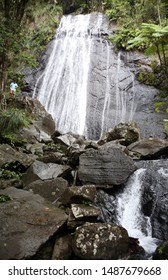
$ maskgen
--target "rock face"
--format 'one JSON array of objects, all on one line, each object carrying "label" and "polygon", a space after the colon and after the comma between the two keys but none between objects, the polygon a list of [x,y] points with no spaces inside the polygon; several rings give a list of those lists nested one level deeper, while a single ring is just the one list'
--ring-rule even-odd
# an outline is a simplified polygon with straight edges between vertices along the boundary
[{"label": "rock face", "polygon": [[168,156],[168,140],[161,139],[157,138],[153,138],[149,139],[143,139],[132,144],[127,147],[127,149],[135,154],[139,155],[140,158],[145,159],[155,159],[160,157],[161,156]]},{"label": "rock face", "polygon": [[41,196],[32,194],[32,193],[24,190],[20,190],[13,188],[9,188],[0,192],[2,194],[10,196],[12,200],[0,204],[0,221],[1,219],[0,228],[0,258],[5,260],[10,259],[15,259],[19,260],[24,259],[29,259],[33,257],[37,252],[40,248],[43,245],[51,238],[66,221],[67,217],[63,210],[57,208],[44,200]]},{"label": "rock face", "polygon": [[168,161],[166,158],[165,160],[145,161],[141,161],[136,164],[140,167],[147,169],[143,178],[143,194],[142,209],[145,214],[150,217],[152,226],[152,235],[157,238],[161,240],[168,240],[168,194],[167,196],[168,187],[167,189],[168,183]]},{"label": "rock face", "polygon": [[126,230],[121,227],[116,226],[104,223],[100,224],[101,223],[86,223],[82,226],[78,227],[76,231],[75,236],[73,243],[73,250],[77,256],[83,259],[101,259],[105,260],[110,259],[116,259],[122,256],[128,252],[129,242],[129,238]]},{"label": "rock face", "polygon": [[[87,88],[87,102],[86,106],[87,110],[86,115],[85,133],[87,138],[96,140],[99,139],[103,132],[107,132],[111,128],[121,122],[125,122],[131,120],[136,121],[140,127],[142,137],[164,137],[162,121],[166,118],[166,113],[156,113],[154,106],[155,98],[159,95],[159,91],[153,87],[145,85],[139,82],[137,78],[140,73],[139,66],[146,64],[146,68],[150,68],[149,59],[145,57],[142,53],[120,51],[118,54],[115,50],[115,46],[107,38],[115,33],[116,29],[114,25],[110,25],[108,19],[105,15],[92,13],[87,28],[89,35],[84,33],[86,40],[85,44],[91,41],[92,47],[90,52],[87,57],[90,61],[89,66]],[[63,101],[68,98],[66,94],[68,86],[68,82],[72,80],[67,74],[61,77],[60,86],[57,91],[61,94],[56,99],[56,110],[52,113],[57,114],[58,109],[60,113],[56,118],[58,124],[63,113],[63,109],[59,110],[62,103],[62,96],[66,96]],[[28,81],[31,77],[33,84],[44,71],[55,44],[55,37],[46,52],[42,58],[41,65],[41,69],[34,75],[30,74],[26,79]],[[70,24],[67,24],[68,30],[65,32],[66,27],[59,29],[60,34],[60,39],[64,40],[66,34],[71,29]],[[71,19],[76,25],[72,27],[73,33],[76,27],[80,26],[79,17],[72,16]],[[78,77],[80,68],[76,67],[71,70]],[[60,63],[67,60],[59,55]],[[78,57],[78,51],[82,50],[77,48],[74,57]],[[40,87],[41,80],[36,86],[37,92]],[[64,111],[67,112],[71,103],[68,99],[68,107]],[[52,70],[50,79],[54,79]],[[79,109],[77,104],[73,112]],[[100,23],[100,29],[95,27]],[[66,64],[61,67],[66,70]],[[70,127],[64,132],[71,131]],[[56,61],[53,54],[53,63]],[[58,56],[58,51],[56,51],[55,56]],[[54,78],[58,81],[58,75]],[[46,99],[44,99],[44,105],[46,105]],[[76,88],[74,83],[71,87]],[[69,48],[65,54],[68,54]],[[74,121],[78,121],[77,117]]]},{"label": "rock face", "polygon": [[110,186],[123,184],[127,179],[132,172],[136,170],[133,160],[123,153],[120,148],[112,147],[106,148],[106,147],[98,150],[88,149],[85,153],[80,156],[79,161],[79,173],[78,171],[79,179],[84,183],[89,183],[106,187]]},{"label": "rock face", "polygon": [[167,260],[168,258],[168,240],[167,240],[163,242],[157,247],[157,248],[154,254],[153,259],[156,260]]}]

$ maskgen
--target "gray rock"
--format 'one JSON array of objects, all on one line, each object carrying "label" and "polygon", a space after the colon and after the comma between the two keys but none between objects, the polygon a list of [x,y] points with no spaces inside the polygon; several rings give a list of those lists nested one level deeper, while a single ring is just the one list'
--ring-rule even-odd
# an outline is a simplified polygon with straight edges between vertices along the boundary
[{"label": "gray rock", "polygon": [[69,229],[74,231],[76,228],[82,225],[86,222],[96,222],[98,221],[98,217],[100,214],[100,210],[97,208],[95,206],[86,204],[83,201],[83,204],[73,204],[71,205],[71,209],[69,213],[67,224],[67,226]]},{"label": "gray rock", "polygon": [[56,178],[54,179],[47,180],[41,181],[43,180],[38,180],[34,182],[31,183],[24,188],[26,190],[31,191],[35,194],[39,194],[40,195],[46,199],[52,202],[59,198],[63,192],[67,190],[68,184],[68,182],[62,178]]},{"label": "gray rock", "polygon": [[114,127],[114,129],[111,129],[107,132],[102,140],[104,140],[104,142],[110,142],[108,141],[119,140],[120,138],[120,143],[121,143],[127,146],[128,145],[137,141],[140,139],[140,134],[139,130],[134,122],[130,122],[126,123],[121,123]]},{"label": "gray rock", "polygon": [[135,154],[139,154],[143,159],[153,159],[157,158],[161,156],[167,156],[168,154],[168,140],[161,139],[157,138],[151,138],[147,139],[143,139],[132,144],[127,147],[127,149]]},{"label": "gray rock", "polygon": [[161,160],[148,160],[137,162],[137,166],[141,168],[145,168],[146,171],[142,179],[142,185],[143,191],[142,198],[142,210],[146,216],[150,217],[152,228],[152,236],[161,240],[168,240],[168,159],[163,159]]},{"label": "gray rock", "polygon": [[17,151],[10,146],[6,144],[2,144],[1,146],[0,144],[0,167],[4,165],[6,163],[19,162],[24,168],[28,168],[33,162],[34,161],[34,157],[32,155],[28,155],[22,152]]},{"label": "gray rock", "polygon": [[73,249],[76,255],[77,256],[83,259],[89,259],[93,260],[100,259],[104,260],[111,259],[117,259],[126,254],[127,254],[128,250],[129,243],[129,239],[127,231],[123,228],[118,226],[105,223],[86,223],[76,229],[75,236],[73,242]]},{"label": "gray rock", "polygon": [[73,215],[76,220],[87,220],[87,218],[94,218],[92,217],[97,218],[100,214],[100,213],[99,209],[93,206],[91,206],[83,204],[72,204],[71,206],[71,210]]},{"label": "gray rock", "polygon": [[79,178],[83,183],[99,185],[111,187],[114,185],[119,185],[125,183],[128,178],[136,169],[133,160],[126,155],[120,148],[112,147],[107,148],[102,148],[98,150],[88,149],[85,153],[80,156],[79,161],[79,173],[78,171]]},{"label": "gray rock", "polygon": [[85,186],[78,186],[80,187],[74,186],[70,187],[61,195],[60,200],[64,205],[69,205],[73,203],[81,203],[85,201],[86,202],[93,202],[95,198],[96,194],[96,187],[93,185],[89,185]]},{"label": "gray rock", "polygon": [[69,235],[62,235],[64,236],[60,236],[56,238],[54,247],[52,256],[52,260],[66,260],[70,259],[70,258],[72,254],[71,241],[72,237]]},{"label": "gray rock", "polygon": [[11,196],[12,200],[4,203],[0,203],[0,221],[1,219],[0,228],[0,259],[3,260],[14,259],[18,260],[25,259],[31,259],[37,252],[59,229],[66,221],[67,217],[63,210],[57,208],[46,201],[40,196],[24,190],[20,190],[13,188],[8,188],[0,193]]},{"label": "gray rock", "polygon": [[43,180],[53,179],[58,177],[61,176],[63,177],[70,173],[71,169],[69,166],[56,164],[54,163],[46,163],[48,164],[36,160],[29,168],[22,178],[23,181],[25,186],[26,186],[32,182],[33,182],[40,179]]}]

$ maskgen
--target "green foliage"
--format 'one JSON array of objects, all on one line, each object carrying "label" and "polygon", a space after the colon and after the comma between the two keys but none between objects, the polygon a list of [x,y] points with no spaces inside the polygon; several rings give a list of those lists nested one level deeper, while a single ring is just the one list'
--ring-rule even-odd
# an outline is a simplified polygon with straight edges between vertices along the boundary
[{"label": "green foliage", "polygon": [[128,44],[128,40],[130,40],[135,37],[136,32],[137,32],[135,28],[130,24],[126,25],[125,25],[121,27],[118,31],[115,36],[109,36],[109,39],[110,41],[115,43],[117,47],[118,48],[122,48],[127,49]]},{"label": "green foliage", "polygon": [[149,85],[156,86],[157,84],[156,78],[154,72],[150,72],[144,71],[145,72],[140,72],[138,76],[138,78],[139,82]]},{"label": "green foliage", "polygon": [[0,179],[8,180],[9,179],[15,179],[20,180],[20,178],[19,174],[16,173],[16,172],[8,170],[0,170]]},{"label": "green foliage", "polygon": [[0,194],[0,203],[2,203],[12,200],[10,196],[6,195],[4,195]]},{"label": "green foliage", "polygon": [[[164,119],[163,121],[163,125],[166,136],[168,139],[168,119]],[[168,107],[167,109],[167,114],[168,112]]]},{"label": "green foliage", "polygon": [[21,128],[26,127],[29,125],[29,120],[24,111],[22,110],[17,109],[13,108],[10,108],[10,109],[2,111],[0,111],[0,134],[4,134],[15,133],[21,129]]},{"label": "green foliage", "polygon": [[165,105],[166,105],[165,101],[159,101],[154,103],[155,109],[155,110],[158,114],[160,111],[164,111],[165,109]]}]

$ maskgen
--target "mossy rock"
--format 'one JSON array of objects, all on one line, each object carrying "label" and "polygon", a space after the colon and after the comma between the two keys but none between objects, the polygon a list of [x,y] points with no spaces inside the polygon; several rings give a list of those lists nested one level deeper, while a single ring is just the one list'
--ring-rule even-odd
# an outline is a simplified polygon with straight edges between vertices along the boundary
[{"label": "mossy rock", "polygon": [[168,258],[168,240],[166,241],[165,241],[158,246],[154,254],[153,259],[156,260],[167,260]]}]

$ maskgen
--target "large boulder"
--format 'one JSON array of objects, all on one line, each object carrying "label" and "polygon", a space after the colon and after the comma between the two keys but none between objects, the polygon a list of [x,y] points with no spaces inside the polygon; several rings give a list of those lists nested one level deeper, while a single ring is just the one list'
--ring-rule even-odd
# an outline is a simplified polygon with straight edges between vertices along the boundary
[{"label": "large boulder", "polygon": [[61,177],[63,177],[70,173],[71,169],[69,166],[56,164],[54,163],[45,163],[36,160],[28,169],[26,173],[23,175],[22,179],[24,183],[25,186],[37,180],[46,180],[55,178],[63,176]]},{"label": "large boulder", "polygon": [[48,180],[41,181],[43,180],[38,180],[34,182],[31,183],[24,188],[26,190],[32,191],[33,193],[38,194],[50,201],[53,202],[59,198],[64,191],[65,193],[68,189],[68,182],[62,178],[57,178]]},{"label": "large boulder", "polygon": [[105,147],[98,150],[93,149],[89,149],[79,157],[79,170],[78,174],[79,178],[83,183],[90,184],[100,185],[102,187],[111,187],[114,185],[119,185],[125,183],[128,178],[136,169],[136,167],[132,159],[123,152],[120,147],[113,147]]},{"label": "large boulder", "polygon": [[24,259],[31,259],[40,249],[60,228],[66,221],[67,217],[63,210],[60,209],[47,202],[45,199],[38,195],[33,194],[30,192],[13,188],[8,188],[0,193],[2,194],[11,197],[11,200],[0,204],[0,221],[1,219],[0,228],[0,259],[2,260],[15,259],[19,260]]},{"label": "large boulder", "polygon": [[121,143],[125,145],[128,145],[139,140],[140,138],[140,132],[138,128],[137,127],[136,123],[132,122],[127,122],[129,123],[121,123],[114,127],[114,129],[110,129],[100,141],[100,144],[103,144],[103,142],[108,142],[114,140],[120,140],[120,144]]},{"label": "large boulder", "polygon": [[97,190],[96,192],[96,187],[93,185],[88,185],[86,186],[74,186],[70,187],[63,192],[60,198],[60,201],[65,205],[69,205],[73,203],[80,203],[85,202],[85,203],[89,202],[93,202],[96,196]]},{"label": "large boulder", "polygon": [[55,123],[51,115],[47,113],[44,107],[37,99],[34,99],[30,97],[20,95],[15,98],[14,103],[13,105],[18,108],[26,110],[29,113],[33,116],[31,124],[27,128],[23,128],[20,132],[19,137],[23,140],[28,139],[26,140],[30,143],[35,143],[43,141],[43,142],[47,142],[51,141],[51,137],[50,136],[54,133],[55,129]]},{"label": "large boulder", "polygon": [[84,225],[80,226],[76,229],[75,236],[73,242],[73,249],[76,255],[77,256],[82,259],[92,259],[90,260],[97,259],[101,259],[105,260],[110,259],[118,259],[124,255],[128,253],[129,241],[128,232],[123,228],[118,226],[105,223],[85,223]]},{"label": "large boulder", "polygon": [[157,138],[151,138],[147,139],[143,139],[132,144],[126,148],[134,154],[137,155],[142,159],[156,159],[160,157],[161,156],[168,156],[168,140],[161,139]]}]

